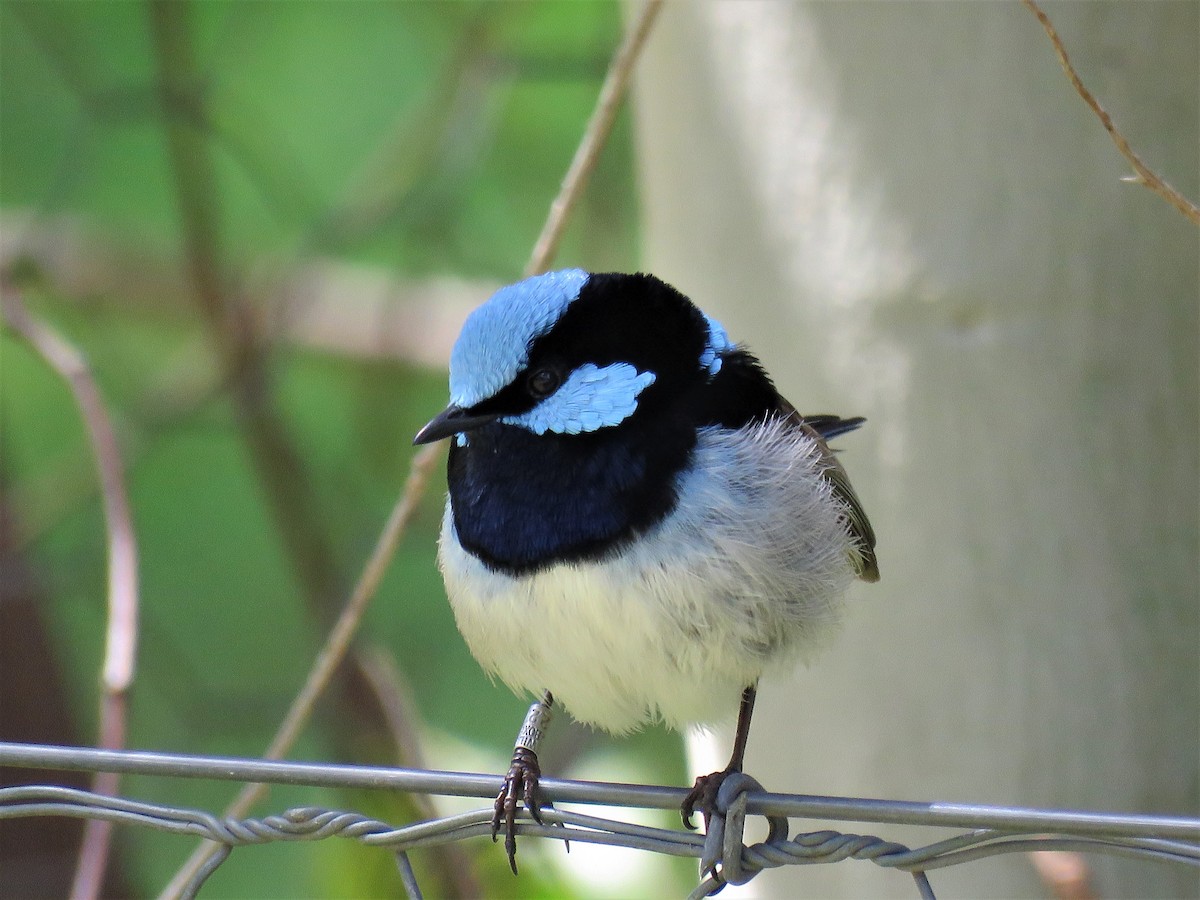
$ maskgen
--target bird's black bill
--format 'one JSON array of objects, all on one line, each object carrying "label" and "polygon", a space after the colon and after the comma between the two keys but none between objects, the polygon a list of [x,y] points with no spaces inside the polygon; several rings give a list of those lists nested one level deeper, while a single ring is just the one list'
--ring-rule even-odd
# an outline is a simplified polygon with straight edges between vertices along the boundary
[{"label": "bird's black bill", "polygon": [[418,431],[413,440],[414,445],[425,444],[444,439],[456,434],[467,431],[493,421],[498,417],[496,413],[473,414],[464,409],[452,404]]}]

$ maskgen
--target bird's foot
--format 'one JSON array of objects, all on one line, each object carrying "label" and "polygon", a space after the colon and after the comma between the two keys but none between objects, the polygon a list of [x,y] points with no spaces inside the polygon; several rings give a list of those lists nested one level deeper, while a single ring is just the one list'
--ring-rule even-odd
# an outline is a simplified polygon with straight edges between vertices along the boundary
[{"label": "bird's foot", "polygon": [[[541,700],[531,705],[517,737],[510,767],[494,805],[491,833],[494,842],[502,825],[505,831],[505,850],[513,873],[517,875],[516,854],[516,815],[518,803],[523,803],[537,824],[543,824],[541,812],[543,804],[539,787],[541,773],[536,751],[551,717],[553,697],[548,690]],[[543,805],[552,808],[547,800]]]},{"label": "bird's foot", "polygon": [[740,770],[731,766],[723,770],[696,778],[694,785],[681,806],[681,815],[684,826],[693,831],[696,827],[691,818],[698,810],[702,815],[707,833],[713,814],[715,813],[718,793],[725,780],[732,774]]},{"label": "bird's foot", "polygon": [[495,801],[491,831],[492,837],[495,842],[502,826],[505,832],[505,848],[512,872],[517,875],[516,852],[516,815],[518,804],[522,803],[536,822],[542,824],[541,808],[543,804],[540,796],[539,783],[541,773],[536,753],[527,748],[518,746],[514,751],[509,771],[504,779],[503,786]]}]

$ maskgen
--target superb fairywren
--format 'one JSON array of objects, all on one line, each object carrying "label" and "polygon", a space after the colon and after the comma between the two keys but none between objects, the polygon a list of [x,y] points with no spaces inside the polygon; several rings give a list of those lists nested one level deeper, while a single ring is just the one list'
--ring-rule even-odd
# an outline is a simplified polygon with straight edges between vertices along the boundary
[{"label": "superb fairywren", "polygon": [[[825,440],[858,427],[863,419],[800,415],[778,392],[756,358],[729,340],[723,327],[672,287],[648,274],[588,274],[572,268],[536,276],[502,289],[467,318],[450,358],[450,406],[418,432],[414,444],[452,437],[448,467],[449,495],[440,542],[440,566],[459,629],[479,663],[518,692],[551,692],[577,720],[620,734],[658,720],[673,728],[717,721],[741,704],[734,751],[727,769],[699,779],[683,807],[685,825],[698,807],[708,819],[721,780],[741,767],[758,678],[797,660],[835,617],[838,598],[853,579],[878,580],[874,533],[849,480]],[[518,799],[539,817],[536,755],[520,742],[493,820],[493,837],[504,818],[510,862],[515,867],[514,815]]]}]

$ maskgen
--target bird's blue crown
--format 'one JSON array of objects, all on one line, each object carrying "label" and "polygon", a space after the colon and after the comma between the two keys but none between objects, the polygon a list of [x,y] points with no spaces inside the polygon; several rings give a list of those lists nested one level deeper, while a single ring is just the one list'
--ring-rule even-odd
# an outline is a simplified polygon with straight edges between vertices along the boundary
[{"label": "bird's blue crown", "polygon": [[[450,362],[450,401],[461,408],[469,408],[489,399],[514,381],[529,364],[534,343],[553,329],[587,285],[591,275],[577,268],[544,273],[503,288],[469,315],[452,352]],[[656,381],[656,373],[619,360],[603,365],[587,361],[568,373],[556,391],[529,411],[504,417],[501,421],[524,428],[534,433],[580,434],[619,424],[636,411],[640,393]],[[696,364],[711,378],[721,370],[723,355],[733,348],[721,323],[705,315],[707,326],[706,342]],[[465,444],[465,435],[459,435],[459,445]]]},{"label": "bird's blue crown", "polygon": [[539,337],[549,331],[579,294],[590,274],[580,269],[565,269],[532,277],[502,288],[467,317],[450,357],[450,400],[459,407],[468,408],[489,398],[515,379],[527,363],[530,346]]}]

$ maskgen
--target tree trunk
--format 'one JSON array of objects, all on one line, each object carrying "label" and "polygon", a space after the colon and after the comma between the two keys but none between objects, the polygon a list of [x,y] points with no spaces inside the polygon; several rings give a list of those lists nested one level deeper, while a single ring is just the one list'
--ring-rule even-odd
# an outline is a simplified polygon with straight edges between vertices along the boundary
[{"label": "tree trunk", "polygon": [[[1041,25],[1020,4],[713,3],[667,5],[638,76],[637,125],[644,202],[646,267],[681,289],[755,351],[800,411],[867,416],[867,426],[836,444],[879,536],[880,584],[854,587],[841,637],[796,677],[764,682],[749,745],[748,768],[771,791],[1197,815],[1199,807],[1200,633],[1198,590],[1198,301],[1198,229],[1146,188],[1120,181],[1131,169],[1065,77]],[[1079,73],[1148,164],[1194,200],[1198,191],[1200,8],[1195,2],[1046,4]],[[765,872],[742,896],[915,896],[908,876],[862,862]],[[949,898],[1047,895],[1026,856],[1011,855],[931,873],[933,888]],[[1195,896],[1196,870],[1090,855],[1094,890],[1106,897]],[[837,823],[832,827],[922,844],[943,836],[909,828]],[[698,770],[728,753],[728,734]]]}]

